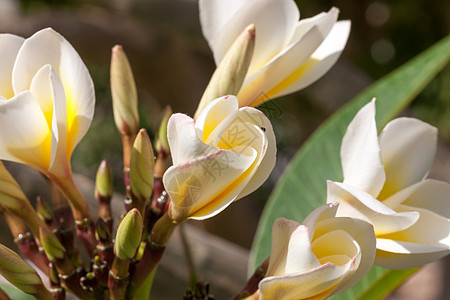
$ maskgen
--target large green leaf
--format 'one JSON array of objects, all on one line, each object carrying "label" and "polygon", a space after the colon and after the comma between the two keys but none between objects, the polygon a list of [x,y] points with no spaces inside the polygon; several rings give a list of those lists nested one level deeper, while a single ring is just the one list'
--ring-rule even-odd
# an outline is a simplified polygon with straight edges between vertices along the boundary
[{"label": "large green leaf", "polygon": [[[376,96],[376,117],[379,128],[383,127],[387,122],[393,118],[409,104],[450,60],[450,35],[393,72],[382,78],[352,100],[319,127],[298,152],[278,182],[276,187],[270,197],[262,215],[256,236],[253,245],[250,266],[252,271],[270,254],[271,228],[275,218],[284,217],[300,221],[304,219],[311,211],[326,202],[326,180],[342,181],[342,173],[339,156],[341,140],[349,123],[357,111]],[[393,274],[400,279],[403,273],[409,275],[411,271],[396,271],[390,274],[388,270],[375,266],[364,279],[346,294],[340,295],[335,298],[350,299],[360,298],[375,282],[380,284],[376,288],[384,289],[388,292],[395,288],[401,282],[396,282],[394,286],[385,284],[383,280]]]},{"label": "large green leaf", "polygon": [[15,287],[6,283],[0,283],[0,288],[11,298],[9,299],[20,300],[33,300],[36,298],[32,296],[23,292]]}]

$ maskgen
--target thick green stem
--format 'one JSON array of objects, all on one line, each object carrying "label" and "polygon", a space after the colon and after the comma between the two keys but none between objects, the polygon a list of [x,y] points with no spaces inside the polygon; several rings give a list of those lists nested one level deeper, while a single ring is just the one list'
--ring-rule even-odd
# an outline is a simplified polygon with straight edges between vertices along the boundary
[{"label": "thick green stem", "polygon": [[130,284],[129,294],[132,298],[156,267],[161,259],[165,249],[165,246],[177,224],[174,223],[166,213],[157,221],[153,228],[149,241],[146,246],[141,260],[137,263],[135,271],[132,276]]}]

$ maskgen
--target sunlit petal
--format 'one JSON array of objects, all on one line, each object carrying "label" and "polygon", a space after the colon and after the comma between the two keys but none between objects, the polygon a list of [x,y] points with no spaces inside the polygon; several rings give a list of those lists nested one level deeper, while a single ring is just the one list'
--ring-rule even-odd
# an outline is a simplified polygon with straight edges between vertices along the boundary
[{"label": "sunlit petal", "polygon": [[450,183],[429,179],[421,181],[402,190],[383,201],[388,207],[396,208],[400,203],[408,206],[420,208],[428,210],[440,215],[448,219],[450,218],[450,207],[449,203]]},{"label": "sunlit petal", "polygon": [[50,147],[51,143],[51,132],[48,126],[44,115],[39,105],[30,92],[23,92],[10,99],[0,101],[0,127],[8,130],[3,130],[0,136],[0,158],[6,160],[18,162],[30,165],[42,171],[46,171],[48,169],[50,162],[51,151]]},{"label": "sunlit petal", "polygon": [[195,127],[203,133],[199,136],[203,142],[209,145],[216,145],[221,135],[238,113],[238,101],[236,97],[229,95],[213,100],[205,107],[196,120]]},{"label": "sunlit petal", "polygon": [[305,62],[306,62],[317,47],[321,44],[325,37],[316,26],[313,26],[301,39],[284,50],[282,55],[276,56],[269,61],[252,74],[247,76],[240,91],[237,96],[240,102],[240,106],[255,106],[263,102],[258,100],[262,97],[266,101],[271,98],[271,94],[269,93],[274,86],[292,73]]},{"label": "sunlit petal", "polygon": [[345,47],[350,31],[350,21],[338,21],[333,27],[329,34],[319,47],[314,52],[309,59],[289,76],[271,90],[270,95],[271,97],[275,98],[290,94],[300,90],[310,85],[326,74],[337,61]]},{"label": "sunlit petal", "polygon": [[218,148],[203,143],[197,134],[194,120],[186,115],[177,113],[179,114],[173,114],[168,123],[167,135],[173,161],[174,165],[183,164],[200,156],[205,156],[218,150]]},{"label": "sunlit petal", "polygon": [[385,181],[385,176],[384,167],[381,159],[380,148],[378,142],[377,130],[375,120],[375,100],[372,100],[359,111],[349,125],[342,141],[341,148],[341,161],[343,169],[344,179],[345,184],[350,185],[368,193],[375,197],[379,194]]},{"label": "sunlit petal", "polygon": [[375,263],[380,266],[391,269],[407,269],[417,267],[436,260],[450,254],[450,250],[449,247],[439,246],[433,246],[413,243],[402,241],[397,241],[389,239],[385,239],[377,238],[377,253]]},{"label": "sunlit petal", "polygon": [[333,293],[341,292],[351,287],[364,277],[371,268],[375,259],[376,249],[375,251],[376,240],[372,225],[359,219],[344,217],[339,217],[337,218],[328,218],[318,222],[316,229],[316,234],[320,236],[337,228],[344,231],[355,240],[358,246],[361,250],[356,254],[354,256],[358,263],[355,267],[351,276],[347,276],[345,279],[337,288]]},{"label": "sunlit petal", "polygon": [[67,149],[69,157],[74,148],[85,134],[89,127],[93,116],[95,103],[95,95],[92,80],[86,67],[78,54],[68,41],[54,30],[47,28],[36,33],[25,41],[18,53],[13,72],[13,85],[15,94],[30,88],[33,77],[43,65],[50,64],[61,79],[67,99]]},{"label": "sunlit petal", "polygon": [[386,182],[384,187],[378,198],[381,200],[385,199],[398,191],[423,179],[427,175],[433,161],[436,149],[437,139],[437,129],[430,125],[419,120],[411,118],[399,118],[388,123],[379,136],[379,140],[382,158],[386,173]]},{"label": "sunlit petal", "polygon": [[9,34],[0,34],[0,92],[0,96],[4,99],[8,99],[13,97],[14,93],[12,83],[12,72],[14,63],[18,52],[23,43],[24,39],[15,35]]},{"label": "sunlit petal", "polygon": [[252,148],[242,149],[240,153],[231,151],[219,150],[206,156],[202,156],[181,165],[176,165],[169,168],[166,172],[163,179],[164,185],[171,198],[171,215],[173,219],[181,221],[188,217],[195,219],[204,219],[219,213],[234,201],[249,179],[246,172],[252,164],[257,154]]},{"label": "sunlit petal", "polygon": [[377,235],[386,234],[405,229],[414,224],[419,219],[419,213],[415,212],[406,212],[398,213],[383,204],[369,194],[345,184],[328,181],[328,195],[327,202],[338,202],[339,204],[337,216],[358,218],[372,224]]},{"label": "sunlit petal", "polygon": [[247,124],[254,124],[255,128],[252,131],[255,136],[258,132],[264,139],[261,139],[260,150],[258,158],[259,162],[258,163],[257,170],[249,182],[239,196],[239,197],[243,197],[253,192],[266,181],[274,167],[276,162],[276,140],[274,131],[269,119],[260,111],[256,109],[248,107],[245,107],[240,109],[238,114],[233,122],[241,121]]},{"label": "sunlit petal", "polygon": [[[250,1],[246,4],[235,10],[235,12],[221,28],[214,35],[213,40],[209,39],[210,44],[217,65],[220,62],[231,45],[243,30],[250,24],[254,24],[256,29],[256,42],[252,60],[249,70],[249,75],[260,68],[287,45],[294,31],[296,22],[299,20],[299,15],[298,8],[292,0],[262,0],[258,1]],[[228,14],[228,11],[222,11],[223,14]],[[202,24],[205,28],[208,24]],[[223,19],[219,18],[219,22]],[[215,0],[213,2],[219,2]]]},{"label": "sunlit petal", "polygon": [[262,295],[261,299],[271,300],[300,299],[304,299],[320,295],[317,299],[322,299],[329,295],[339,283],[348,271],[349,265],[339,266],[329,263],[328,263],[305,273],[296,273],[270,277],[265,278],[260,282],[259,287]]},{"label": "sunlit petal", "polygon": [[301,225],[295,221],[282,218],[277,218],[274,223],[272,229],[272,236],[271,253],[267,272],[267,276],[276,276],[284,274],[286,269],[286,259],[288,251],[288,247],[286,247],[289,243],[292,233]]}]

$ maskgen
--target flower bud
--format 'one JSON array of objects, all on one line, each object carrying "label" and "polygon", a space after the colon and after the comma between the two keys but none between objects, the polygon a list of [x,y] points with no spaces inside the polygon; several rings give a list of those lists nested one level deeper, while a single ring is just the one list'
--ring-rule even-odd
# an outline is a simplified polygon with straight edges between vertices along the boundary
[{"label": "flower bud", "polygon": [[138,130],[139,122],[139,118],[137,105],[138,101],[135,83],[132,71],[128,60],[122,46],[116,45],[112,50],[110,74],[111,93],[112,93],[114,119],[118,130],[121,135],[134,136]]},{"label": "flower bud", "polygon": [[163,113],[163,117],[161,121],[156,140],[155,145],[156,150],[159,155],[161,153],[165,155],[170,155],[170,150],[167,138],[167,126],[170,116],[174,113],[169,105],[167,106],[166,106]]},{"label": "flower bud", "polygon": [[137,209],[131,209],[127,214],[121,222],[117,231],[114,247],[114,252],[117,257],[123,260],[127,259],[131,259],[135,254],[140,244],[143,226],[143,221],[141,215]]},{"label": "flower bud", "polygon": [[21,209],[21,203],[28,201],[17,182],[15,180],[10,174],[7,170],[2,162],[0,160],[0,187],[1,185],[0,194],[0,205],[3,207],[12,211],[16,211]]},{"label": "flower bud", "polygon": [[98,168],[96,176],[95,195],[97,199],[103,199],[112,197],[113,191],[113,177],[110,165],[108,163],[106,160],[103,160]]},{"label": "flower bud", "polygon": [[24,292],[35,296],[39,299],[52,299],[50,293],[45,288],[39,276],[33,268],[20,258],[21,257],[8,248],[1,244],[0,245],[0,273],[12,284]]},{"label": "flower bud", "polygon": [[226,95],[237,95],[242,85],[248,70],[253,54],[255,43],[255,27],[254,24],[247,26],[234,42],[218,66],[204,92],[194,116],[195,120],[208,103],[217,98]]},{"label": "flower bud", "polygon": [[64,247],[53,232],[43,227],[42,226],[39,230],[42,245],[47,256],[51,261],[55,261],[55,259],[63,259],[67,250]]},{"label": "flower bud", "polygon": [[95,231],[96,238],[99,242],[103,243],[107,243],[110,242],[111,238],[111,235],[109,230],[105,222],[100,218],[99,218],[96,223],[96,233]]},{"label": "flower bud", "polygon": [[154,157],[152,145],[149,137],[145,129],[141,129],[136,138],[133,147],[130,163],[130,182],[132,193],[141,201],[146,201],[150,196],[152,192],[154,183],[153,173],[154,169]]},{"label": "flower bud", "polygon": [[53,213],[51,209],[48,205],[42,198],[43,197],[38,196],[36,200],[36,211],[40,219],[46,223],[46,224],[50,224],[54,221],[54,217]]}]

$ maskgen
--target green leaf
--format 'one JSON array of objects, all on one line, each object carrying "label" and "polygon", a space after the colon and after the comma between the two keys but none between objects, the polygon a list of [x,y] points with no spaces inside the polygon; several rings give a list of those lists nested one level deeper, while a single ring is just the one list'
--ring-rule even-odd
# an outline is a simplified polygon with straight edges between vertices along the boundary
[{"label": "green leaf", "polygon": [[[282,217],[302,221],[311,211],[326,202],[326,180],[342,181],[342,172],[340,162],[340,146],[342,138],[349,123],[359,109],[376,96],[377,125],[381,128],[407,106],[450,60],[450,35],[442,40],[396,70],[379,80],[353,99],[320,126],[302,147],[290,163],[285,172],[278,182],[265,207],[252,248],[249,271],[252,271],[270,255],[271,228],[275,218]],[[398,277],[402,274],[409,274],[410,270],[402,271],[390,271],[376,266],[362,281],[351,290],[353,294],[352,299],[359,298],[375,280],[382,280],[378,288],[383,288],[383,278],[389,278],[391,273]],[[395,283],[391,290],[402,281]]]},{"label": "green leaf", "polygon": [[9,299],[24,300],[33,300],[36,298],[32,296],[23,292],[15,287],[9,284],[5,283],[0,283],[0,288],[11,298]]}]

